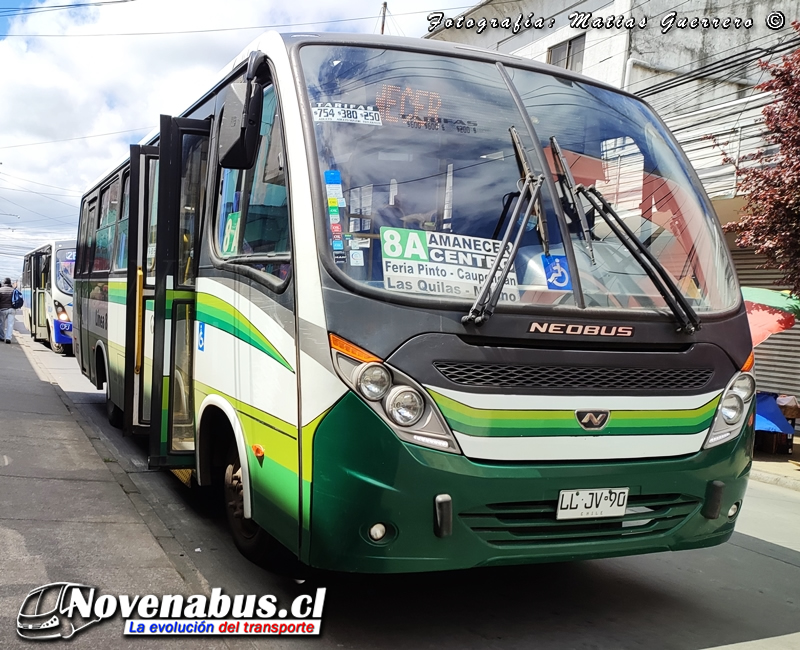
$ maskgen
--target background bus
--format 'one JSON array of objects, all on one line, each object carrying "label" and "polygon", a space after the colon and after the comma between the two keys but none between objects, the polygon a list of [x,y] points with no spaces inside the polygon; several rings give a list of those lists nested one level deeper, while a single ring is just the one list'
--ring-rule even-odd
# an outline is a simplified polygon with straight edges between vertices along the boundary
[{"label": "background bus", "polygon": [[72,317],[74,270],[76,251],[76,240],[49,241],[50,242],[26,254],[24,258],[21,289],[24,297],[23,315],[27,326],[34,340],[48,343],[55,353],[72,354]]},{"label": "background bus", "polygon": [[501,54],[430,41],[361,35],[270,33],[255,41],[181,117],[161,115],[159,130],[87,190],[82,200],[76,270],[76,352],[83,371],[106,395],[110,419],[149,436],[149,466],[180,470],[202,485],[220,485],[236,546],[250,558],[264,560],[282,545],[299,561],[315,567],[362,572],[424,571],[611,556],[712,546],[730,538],[745,493],[752,456],[754,389],[752,348],[745,309],[719,225],[690,165],[657,115],[639,98],[564,70]]}]

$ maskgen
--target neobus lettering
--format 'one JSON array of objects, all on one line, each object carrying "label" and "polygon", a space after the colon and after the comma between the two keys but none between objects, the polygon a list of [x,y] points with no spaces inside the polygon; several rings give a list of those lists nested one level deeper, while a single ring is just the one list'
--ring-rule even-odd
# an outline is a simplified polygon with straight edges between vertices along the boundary
[{"label": "neobus lettering", "polygon": [[572,335],[601,336],[632,337],[635,329],[631,326],[580,325],[576,324],[554,323],[544,323],[532,322],[528,332],[535,333],[564,334]]}]

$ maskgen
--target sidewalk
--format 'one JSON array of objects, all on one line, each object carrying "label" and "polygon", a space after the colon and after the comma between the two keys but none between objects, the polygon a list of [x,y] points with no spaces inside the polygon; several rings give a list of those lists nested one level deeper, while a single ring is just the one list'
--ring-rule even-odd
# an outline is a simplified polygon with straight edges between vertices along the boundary
[{"label": "sidewalk", "polygon": [[[165,550],[174,539],[149,508],[126,474],[114,463],[97,436],[79,414],[72,411],[61,389],[39,374],[34,357],[25,355],[29,340],[19,324],[12,345],[0,345],[0,529],[0,647],[22,646],[25,642],[16,633],[16,617],[28,591],[51,582],[67,581],[97,587],[100,594],[200,594],[207,589],[190,565],[176,565]],[[70,640],[74,648],[163,647],[187,647],[192,641],[159,638],[129,640],[123,636],[120,620],[96,623]],[[204,642],[203,647],[225,647],[225,643]]]},{"label": "sidewalk", "polygon": [[800,466],[793,464],[790,460],[800,461],[800,457],[790,455],[770,454],[756,452],[751,473],[751,479],[784,487],[793,490],[800,491]]}]

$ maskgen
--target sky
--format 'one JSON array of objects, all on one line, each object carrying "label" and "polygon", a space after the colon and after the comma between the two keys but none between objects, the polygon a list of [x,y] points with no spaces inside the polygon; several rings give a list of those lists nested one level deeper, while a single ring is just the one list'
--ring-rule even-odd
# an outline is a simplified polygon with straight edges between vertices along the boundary
[{"label": "sky", "polygon": [[[178,114],[211,86],[219,71],[260,33],[273,26],[280,31],[325,31],[378,33],[381,0],[350,0],[345,3],[317,0],[298,2],[239,0],[46,0],[42,2],[0,0],[0,277],[19,278],[24,253],[54,238],[75,238],[81,194],[105,172],[128,156],[128,146],[139,141],[157,125],[159,114]],[[407,0],[389,3],[385,33],[420,38],[428,29],[427,14],[438,9],[453,17],[476,3],[462,0]]]}]

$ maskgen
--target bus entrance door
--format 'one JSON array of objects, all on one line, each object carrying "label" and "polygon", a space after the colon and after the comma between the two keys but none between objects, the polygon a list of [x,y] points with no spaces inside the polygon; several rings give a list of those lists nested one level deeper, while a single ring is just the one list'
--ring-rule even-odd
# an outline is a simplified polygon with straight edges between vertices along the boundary
[{"label": "bus entrance door", "polygon": [[31,335],[36,340],[48,340],[47,321],[47,298],[46,294],[52,254],[49,250],[38,252],[34,255],[31,289]]},{"label": "bus entrance door", "polygon": [[155,286],[155,261],[158,187],[159,149],[155,146],[131,145],[131,160],[128,256],[127,286],[134,288],[126,293],[126,330],[125,350],[134,350],[134,354],[125,354],[124,391],[124,424],[123,429],[126,434],[147,433],[150,420],[152,385]]},{"label": "bus entrance door", "polygon": [[202,217],[205,204],[210,122],[161,115],[159,154],[157,222],[155,226],[155,276],[152,377],[151,382],[149,467],[195,467],[195,418],[193,381],[195,329],[195,290],[197,261]]}]

